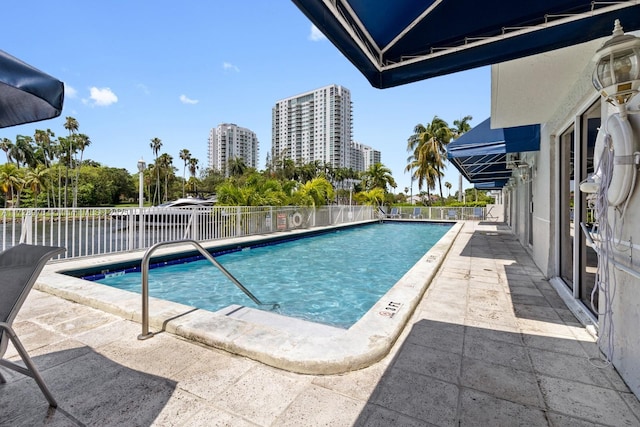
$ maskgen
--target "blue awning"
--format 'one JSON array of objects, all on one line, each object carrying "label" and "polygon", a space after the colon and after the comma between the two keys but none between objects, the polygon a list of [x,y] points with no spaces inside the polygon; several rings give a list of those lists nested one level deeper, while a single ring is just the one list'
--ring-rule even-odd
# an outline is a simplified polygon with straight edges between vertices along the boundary
[{"label": "blue awning", "polygon": [[502,182],[500,189],[512,174],[512,170],[507,167],[507,153],[515,153],[533,151],[538,151],[540,147],[540,125],[532,125],[509,128],[490,129],[490,118],[486,120],[447,145],[447,157],[466,179],[471,183],[494,183],[490,185],[498,185]]},{"label": "blue awning", "polygon": [[387,88],[441,75],[502,62],[569,46],[610,35],[616,18],[620,20],[626,32],[640,29],[640,5],[637,1],[595,2],[588,0],[538,0],[530,2],[494,0],[442,0],[438,1],[394,0],[292,0],[297,6],[338,48],[365,76],[374,87]]},{"label": "blue awning", "polygon": [[480,190],[497,190],[501,189],[506,185],[508,181],[507,179],[502,179],[504,180],[489,181],[485,182],[477,183],[474,184],[474,188]]}]

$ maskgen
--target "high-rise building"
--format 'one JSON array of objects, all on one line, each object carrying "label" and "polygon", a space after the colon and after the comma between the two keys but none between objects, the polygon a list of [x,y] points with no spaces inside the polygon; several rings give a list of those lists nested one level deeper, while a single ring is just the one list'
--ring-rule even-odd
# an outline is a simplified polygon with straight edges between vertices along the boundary
[{"label": "high-rise building", "polygon": [[275,162],[287,158],[303,164],[315,161],[331,164],[334,168],[342,167],[351,168],[351,157],[350,146],[352,135],[352,107],[350,91],[344,87],[334,84],[278,101],[272,109],[272,142],[271,161]]},{"label": "high-rise building", "polygon": [[372,148],[372,147],[353,141],[350,145],[351,167],[354,171],[365,171],[369,169],[372,164],[381,163],[381,152]]},{"label": "high-rise building", "polygon": [[241,158],[248,167],[258,168],[259,154],[259,143],[256,134],[249,129],[240,127],[234,124],[224,123],[210,130],[208,142],[208,153],[209,167],[224,173],[228,178],[229,174],[228,167],[228,162],[237,158]]}]

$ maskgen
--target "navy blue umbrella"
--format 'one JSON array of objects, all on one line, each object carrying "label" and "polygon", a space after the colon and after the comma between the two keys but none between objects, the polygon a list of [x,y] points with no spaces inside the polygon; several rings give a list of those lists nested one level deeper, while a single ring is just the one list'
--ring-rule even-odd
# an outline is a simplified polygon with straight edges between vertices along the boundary
[{"label": "navy blue umbrella", "polygon": [[2,128],[49,119],[59,116],[62,111],[64,95],[64,88],[63,83],[47,74],[0,50],[0,128]]}]

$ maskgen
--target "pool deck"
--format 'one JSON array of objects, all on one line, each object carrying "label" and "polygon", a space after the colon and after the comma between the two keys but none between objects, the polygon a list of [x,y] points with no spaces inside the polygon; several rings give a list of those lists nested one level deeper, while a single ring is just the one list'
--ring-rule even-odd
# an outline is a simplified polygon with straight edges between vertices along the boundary
[{"label": "pool deck", "polygon": [[[141,323],[34,289],[13,325],[60,405],[52,410],[32,379],[0,367],[8,383],[0,385],[0,425],[39,425],[280,426],[447,426],[462,425],[593,426],[640,426],[640,403],[611,366],[606,366],[590,331],[576,317],[507,228],[495,223],[465,221],[435,273],[433,279],[388,353],[369,366],[342,374],[297,374],[179,337],[167,329],[148,340],[137,340]],[[278,347],[291,345],[282,336],[262,344]],[[16,361],[16,352],[10,347],[5,356]],[[345,349],[326,348],[326,353],[339,353]]]}]

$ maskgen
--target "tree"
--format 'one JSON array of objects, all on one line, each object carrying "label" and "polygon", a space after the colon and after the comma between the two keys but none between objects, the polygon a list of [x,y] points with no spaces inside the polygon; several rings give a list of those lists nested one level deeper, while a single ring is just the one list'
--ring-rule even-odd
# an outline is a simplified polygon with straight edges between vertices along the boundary
[{"label": "tree", "polygon": [[185,197],[186,172],[187,165],[188,165],[191,158],[190,150],[186,149],[182,149],[179,153],[179,157],[183,160],[184,164],[183,169],[183,197]]},{"label": "tree", "polygon": [[433,188],[432,184],[437,180],[439,186],[441,199],[444,200],[441,182],[441,178],[444,174],[446,154],[446,146],[451,139],[453,133],[446,122],[435,115],[431,122],[425,126],[421,124],[416,125],[414,129],[414,134],[408,139],[407,150],[412,153],[408,159],[409,164],[404,170],[412,172],[412,177],[418,180],[419,189],[421,189],[423,183],[427,182],[427,189]]},{"label": "tree", "polygon": [[[57,150],[57,142],[53,139],[56,135],[49,129],[45,130],[36,130],[34,137],[37,149],[39,153],[37,157],[42,158],[42,161],[46,169],[50,169],[55,158]],[[55,194],[53,190],[53,184],[51,174],[47,174],[48,181],[46,186],[47,190],[47,207],[51,207],[51,201],[52,199],[55,208]],[[51,189],[51,194],[49,194],[49,189]]]},{"label": "tree", "polygon": [[472,129],[469,123],[473,118],[469,115],[468,115],[459,120],[454,120],[453,125],[455,126],[451,130],[453,138],[456,139],[465,133]]},{"label": "tree", "polygon": [[[9,199],[13,201],[14,195],[14,189],[21,188],[25,181],[21,177],[20,171],[14,163],[7,163],[7,164],[0,166],[0,187],[5,194],[5,208],[7,207]],[[19,198],[18,202],[12,205],[16,208],[19,204]]]},{"label": "tree", "polygon": [[452,184],[451,183],[447,181],[444,185],[445,185],[445,186],[448,190],[448,197],[450,197],[450,191],[452,187]]},{"label": "tree", "polygon": [[294,194],[293,198],[294,204],[299,205],[313,206],[313,207],[326,205],[328,199],[333,198],[333,186],[325,177],[318,177],[304,183]]},{"label": "tree", "polygon": [[162,172],[164,179],[164,195],[163,200],[164,202],[168,201],[169,197],[169,180],[175,176],[174,173],[173,161],[173,157],[166,153],[164,153],[157,159],[158,167],[158,173]]},{"label": "tree", "polygon": [[5,153],[7,158],[7,162],[10,163],[12,162],[12,158],[11,158],[10,154],[13,144],[13,142],[9,139],[5,137],[0,140],[0,149],[2,149]]},{"label": "tree", "polygon": [[32,137],[28,136],[21,135],[17,135],[15,144],[11,148],[11,156],[16,162],[18,169],[22,165],[34,168],[37,164],[36,157],[34,151],[34,141]]},{"label": "tree", "polygon": [[67,185],[66,185],[69,181],[69,168],[72,168],[72,164],[73,156],[75,153],[74,136],[77,132],[79,128],[79,124],[75,118],[67,116],[65,120],[64,128],[69,132],[69,136],[65,141],[64,147],[65,151],[66,160],[65,181],[64,207],[67,207]]},{"label": "tree", "polygon": [[156,204],[156,195],[159,202],[160,199],[159,197],[160,185],[160,170],[157,166],[158,160],[158,154],[162,146],[162,142],[159,138],[155,137],[151,139],[150,146],[155,157],[155,165],[154,169],[156,170],[156,186],[153,197],[152,204]]},{"label": "tree", "polygon": [[84,134],[74,134],[74,139],[76,150],[80,151],[80,162],[74,162],[76,170],[74,192],[73,207],[77,207],[78,180],[79,176],[79,167],[82,163],[84,150],[91,144],[90,138]]},{"label": "tree", "polygon": [[363,178],[365,182],[365,186],[366,190],[370,190],[374,188],[381,188],[386,193],[388,192],[387,187],[396,188],[397,186],[390,169],[385,166],[381,163],[375,163],[369,167],[369,169],[363,173]]},{"label": "tree", "polygon": [[234,157],[228,161],[227,170],[228,172],[228,176],[237,177],[242,176],[246,172],[248,168],[243,158],[239,157]]},{"label": "tree", "polygon": [[[472,116],[468,115],[459,120],[454,120],[453,124],[454,128],[451,129],[453,136],[453,138],[457,139],[463,134],[471,130],[471,127],[469,123],[472,119]],[[462,194],[461,191],[458,195],[458,200],[462,202]],[[461,174],[460,177],[461,180]]]},{"label": "tree", "polygon": [[355,197],[358,202],[373,206],[378,206],[382,205],[385,199],[385,193],[383,189],[378,187],[367,191],[357,193]]},{"label": "tree", "polygon": [[34,169],[28,170],[25,176],[24,184],[30,189],[33,195],[33,203],[34,207],[38,207],[37,199],[39,194],[41,190],[47,188],[47,181],[49,169],[43,165],[39,165]]},{"label": "tree", "polygon": [[191,157],[190,157],[188,162],[189,170],[191,176],[189,180],[192,191],[197,194],[197,186],[198,180],[196,177],[198,166],[199,161],[197,158]]},{"label": "tree", "polygon": [[430,191],[435,188],[437,171],[433,166],[433,161],[428,160],[430,155],[427,151],[427,146],[423,146],[422,150],[417,150],[406,160],[409,162],[404,171],[411,171],[412,175],[412,180],[418,180],[418,190],[422,192],[423,185],[426,184],[427,192],[429,203],[431,202]]}]

